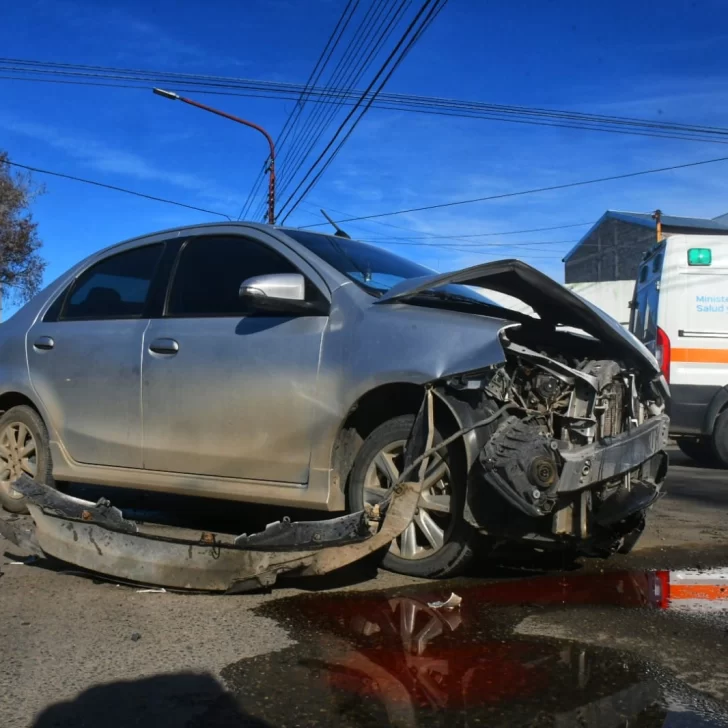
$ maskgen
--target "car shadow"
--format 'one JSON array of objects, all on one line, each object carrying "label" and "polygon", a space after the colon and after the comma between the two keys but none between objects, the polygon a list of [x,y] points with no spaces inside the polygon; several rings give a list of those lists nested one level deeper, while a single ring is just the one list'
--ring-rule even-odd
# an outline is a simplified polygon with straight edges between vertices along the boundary
[{"label": "car shadow", "polygon": [[269,315],[259,314],[252,316],[245,317],[236,325],[235,334],[241,336],[251,335],[272,329],[290,320],[291,316],[285,316],[278,313]]},{"label": "car shadow", "polygon": [[183,726],[187,728],[270,728],[270,724],[242,711],[235,699],[212,675],[181,672],[127,681],[120,681],[92,687],[83,692],[74,699],[49,706],[37,716],[31,728],[94,728],[99,725],[108,728],[127,728],[131,726],[155,728],[159,726]]},{"label": "car shadow", "polygon": [[672,466],[686,467],[718,473],[723,472],[728,474],[728,470],[719,464],[708,462],[696,461],[679,451],[670,449],[668,452],[669,456],[669,465]]}]

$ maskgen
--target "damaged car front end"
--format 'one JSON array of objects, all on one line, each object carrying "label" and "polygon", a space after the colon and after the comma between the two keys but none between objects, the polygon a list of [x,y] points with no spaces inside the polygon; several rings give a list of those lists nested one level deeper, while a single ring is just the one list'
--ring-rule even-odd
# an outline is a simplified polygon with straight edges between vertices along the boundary
[{"label": "damaged car front end", "polygon": [[500,261],[390,292],[384,299],[414,301],[426,288],[456,283],[477,286],[515,296],[532,308],[534,316],[519,316],[519,322],[505,325],[498,333],[505,360],[479,370],[449,376],[437,386],[438,394],[462,415],[474,421],[499,410],[503,413],[487,427],[475,428],[477,459],[469,475],[465,517],[471,525],[498,541],[524,540],[537,545],[566,548],[576,553],[604,556],[632,549],[644,527],[646,510],[659,498],[667,469],[666,447],[669,423],[665,408],[669,390],[652,355],[626,331],[599,310],[539,272],[518,261]]}]

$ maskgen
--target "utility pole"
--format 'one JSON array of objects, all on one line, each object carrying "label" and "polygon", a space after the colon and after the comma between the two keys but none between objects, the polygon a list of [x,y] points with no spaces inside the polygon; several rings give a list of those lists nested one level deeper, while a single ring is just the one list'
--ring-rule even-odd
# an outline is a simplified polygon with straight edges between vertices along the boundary
[{"label": "utility pole", "polygon": [[658,209],[652,214],[652,218],[656,221],[656,233],[657,243],[660,243],[662,239],[662,211]]},{"label": "utility pole", "polygon": [[272,225],[275,224],[275,148],[273,139],[267,131],[261,126],[250,121],[243,119],[188,98],[183,97],[173,92],[154,87],[153,92],[157,95],[172,100],[177,100],[223,117],[254,129],[264,135],[268,143],[270,152],[268,171],[269,175],[268,206],[268,223]]}]

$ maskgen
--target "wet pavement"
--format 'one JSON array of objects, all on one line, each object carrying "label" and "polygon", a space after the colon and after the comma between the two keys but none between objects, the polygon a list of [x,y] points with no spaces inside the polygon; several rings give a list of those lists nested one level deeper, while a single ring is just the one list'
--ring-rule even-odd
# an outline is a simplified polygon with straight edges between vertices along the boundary
[{"label": "wet pavement", "polygon": [[[207,673],[171,673],[92,687],[73,700],[51,706],[32,724],[36,728],[91,726],[304,727],[547,726],[555,728],[697,728],[728,727],[728,569],[678,570],[616,570],[497,579],[489,582],[470,579],[370,591],[299,594],[293,597],[264,601],[253,609],[257,618],[274,625],[291,638],[283,649],[263,650],[220,667],[218,679]],[[452,610],[435,607],[455,591],[463,600]],[[237,601],[240,597],[205,597],[209,606]],[[153,599],[185,599],[180,595],[164,594]]]},{"label": "wet pavement", "polygon": [[[593,608],[609,607],[602,629],[629,609],[637,611],[654,632],[652,648],[660,650],[660,632],[677,628],[659,617],[685,600],[683,594],[671,599],[670,590],[676,579],[684,585],[686,573],[616,571],[603,574],[561,575],[476,585],[450,584],[463,599],[461,606],[450,610],[436,609],[429,605],[448,596],[441,586],[352,595],[302,596],[271,603],[260,612],[276,620],[297,637],[295,645],[274,654],[242,660],[225,668],[221,675],[242,713],[263,720],[266,725],[319,726],[577,726],[600,728],[623,726],[728,726],[728,704],[671,676],[659,659],[649,660],[631,652],[519,632],[518,626],[547,612],[568,613],[575,623]],[[704,574],[691,598],[693,608],[699,609],[700,590],[725,580],[725,574]],[[711,594],[707,601],[728,608],[728,592]],[[728,689],[728,654],[721,665],[711,665],[710,672],[722,671]],[[727,611],[721,614],[723,627],[728,628]]]},{"label": "wet pavement", "polygon": [[[5,546],[0,583],[0,727],[11,728],[166,726],[197,728],[320,726],[544,726],[570,728],[728,726],[728,492],[725,475],[709,480],[698,470],[685,468],[686,477],[672,475],[675,490],[657,508],[643,543],[631,555],[567,565],[547,556],[483,562],[466,578],[444,583],[355,570],[324,580],[291,582],[269,593],[229,596],[145,592],[83,576],[51,563],[16,564],[20,555]],[[460,607],[447,611],[429,606],[453,592],[463,597]],[[229,510],[231,530],[241,520]]]}]

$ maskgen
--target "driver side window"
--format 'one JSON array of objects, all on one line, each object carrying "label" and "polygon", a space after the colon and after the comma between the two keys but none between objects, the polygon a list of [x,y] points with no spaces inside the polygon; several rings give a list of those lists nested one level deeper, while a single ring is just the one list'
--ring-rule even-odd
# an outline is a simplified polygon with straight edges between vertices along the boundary
[{"label": "driver side window", "polygon": [[299,273],[298,269],[287,259],[268,246],[240,236],[196,237],[188,241],[181,251],[168,299],[166,315],[171,317],[232,316],[243,316],[251,313],[250,304],[239,296],[240,284],[251,276],[286,273]]}]

